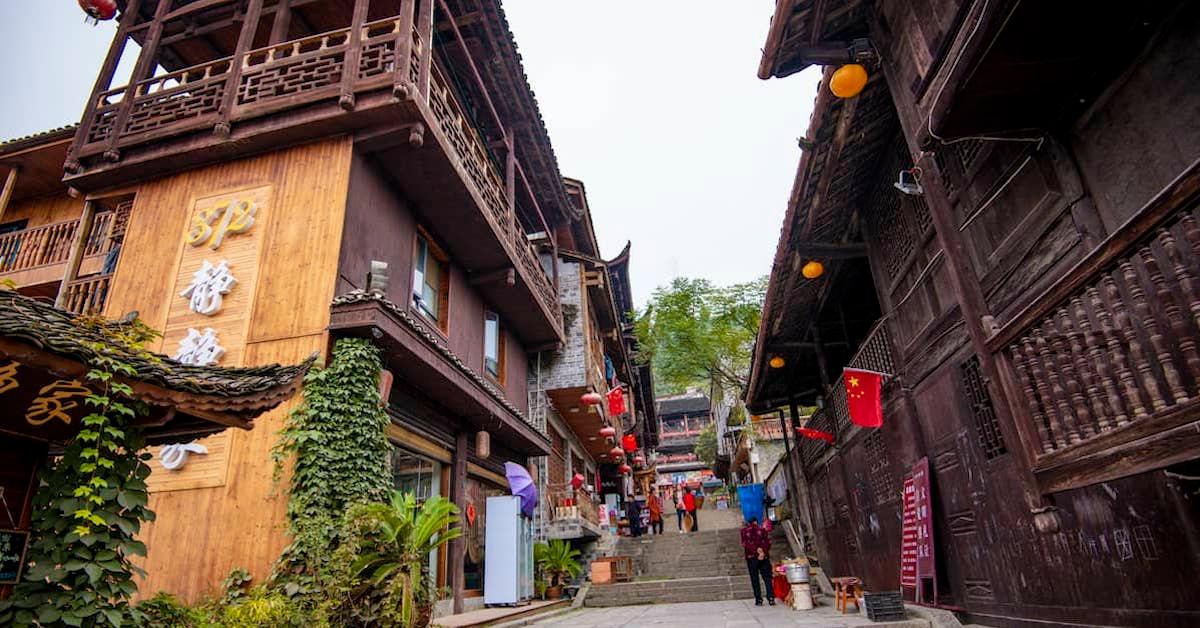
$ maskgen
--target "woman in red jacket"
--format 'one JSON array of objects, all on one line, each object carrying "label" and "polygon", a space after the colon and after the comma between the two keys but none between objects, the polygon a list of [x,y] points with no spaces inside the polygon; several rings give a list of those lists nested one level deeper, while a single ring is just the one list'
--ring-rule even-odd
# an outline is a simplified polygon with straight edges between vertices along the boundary
[{"label": "woman in red jacket", "polygon": [[698,511],[696,505],[696,499],[692,489],[689,488],[685,488],[684,499],[684,504],[687,514],[691,516],[692,520],[692,524],[689,531],[698,531]]}]

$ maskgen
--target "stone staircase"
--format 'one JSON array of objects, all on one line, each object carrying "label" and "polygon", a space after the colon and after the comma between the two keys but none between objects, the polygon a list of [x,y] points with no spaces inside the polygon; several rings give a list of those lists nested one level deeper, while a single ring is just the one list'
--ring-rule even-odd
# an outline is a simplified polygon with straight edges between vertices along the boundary
[{"label": "stone staircase", "polygon": [[[736,511],[704,510],[701,514],[701,530],[687,535],[668,530],[666,534],[635,539],[623,537],[618,540],[613,554],[632,556],[637,577],[633,582],[592,586],[585,602],[586,606],[618,606],[644,604],[748,599],[753,597],[740,542],[740,517]],[[786,538],[779,529],[772,537],[772,558],[779,561],[789,552]]]}]

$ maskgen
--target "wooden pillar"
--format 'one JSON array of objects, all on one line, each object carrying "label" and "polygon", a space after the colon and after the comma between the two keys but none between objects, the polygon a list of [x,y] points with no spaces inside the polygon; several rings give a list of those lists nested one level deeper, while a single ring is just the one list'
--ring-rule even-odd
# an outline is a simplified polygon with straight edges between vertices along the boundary
[{"label": "wooden pillar", "polygon": [[[393,86],[393,94],[396,98],[401,99],[416,97],[415,93],[409,92],[418,88],[410,82],[410,71],[411,73],[414,22],[415,18],[415,0],[402,0],[400,4],[399,22],[394,47],[395,54]],[[421,39],[422,45],[426,48],[431,48],[432,42],[426,39]]]},{"label": "wooden pillar", "polygon": [[349,31],[348,49],[345,54],[339,103],[344,110],[354,110],[355,104],[354,85],[358,77],[362,45],[362,32],[369,6],[369,0],[355,0],[351,25]]},{"label": "wooden pillar", "polygon": [[418,79],[418,99],[424,102],[428,102],[431,76],[433,53],[433,0],[420,0],[420,8],[418,13],[416,30],[423,43]]},{"label": "wooden pillar", "polygon": [[[453,453],[453,468],[451,476],[451,498],[458,507],[461,513],[466,511],[466,493],[467,465],[469,453],[468,435],[466,431],[460,430],[456,435],[455,451]],[[450,541],[450,561],[449,570],[452,582],[451,586],[453,598],[453,614],[463,613],[464,603],[465,575],[464,570],[465,548],[465,538],[461,537]]]},{"label": "wooden pillar", "polygon": [[118,140],[129,118],[137,92],[137,84],[153,72],[159,44],[164,24],[164,18],[173,3],[169,2],[158,2],[153,20],[150,24],[135,66],[117,112],[107,143],[104,158],[111,162],[119,161]]},{"label": "wooden pillar", "polygon": [[278,0],[275,10],[275,15],[269,40],[269,45],[274,45],[287,40],[290,30],[291,17],[292,13],[291,8],[291,0]]},{"label": "wooden pillar", "polygon": [[214,125],[214,132],[218,135],[226,137],[231,133],[231,114],[240,85],[240,81],[245,60],[245,55],[252,43],[262,9],[263,0],[249,0],[246,12],[242,17],[243,21],[235,51],[231,61],[222,102],[218,111],[218,121]]},{"label": "wooden pillar", "polygon": [[[805,507],[807,503],[807,484],[803,485],[796,473],[796,461],[803,462],[799,440],[796,442],[795,456],[793,456],[790,441],[791,434],[799,422],[798,409],[794,396],[789,399],[789,417],[786,418],[781,410],[779,416],[782,425],[785,448],[786,479],[790,483],[789,494],[790,506],[794,515],[794,522],[803,522],[811,532],[812,528],[810,517],[809,508]],[[804,531],[802,529],[797,531],[802,540]],[[806,499],[801,499],[802,491]]]},{"label": "wooden pillar", "polygon": [[95,210],[94,201],[87,200],[84,204],[83,210],[75,234],[55,301],[55,307],[62,309],[65,302],[68,284],[77,278],[79,269],[88,238],[93,225]]},{"label": "wooden pillar", "polygon": [[961,235],[955,223],[953,207],[943,184],[943,177],[932,152],[923,152],[917,162],[923,173],[921,183],[937,239],[942,249],[946,264],[974,351],[979,359],[993,403],[994,408],[1001,418],[1002,433],[1008,442],[1021,443],[1020,452],[1025,468],[1032,468],[1036,450],[1030,449],[1030,439],[1023,436],[1023,431],[1017,426],[1007,391],[1002,387],[998,361],[986,344],[992,330],[985,327],[985,320],[991,320],[978,278],[970,264]]},{"label": "wooden pillar", "polygon": [[19,166],[12,165],[6,175],[2,190],[0,188],[0,222],[3,222],[3,218],[11,199],[15,186],[16,180],[20,170]]},{"label": "wooden pillar", "polygon": [[116,33],[103,62],[82,116],[79,127],[70,146],[64,168],[68,172],[73,173],[78,172],[80,165],[77,158],[77,152],[90,131],[98,101],[99,93],[109,90],[116,69],[123,54],[128,38],[129,31],[136,21],[138,16],[141,0],[129,0],[123,13]]},{"label": "wooden pillar", "polygon": [[831,385],[831,380],[829,375],[827,359],[823,346],[819,330],[819,322],[813,322],[812,333],[817,360],[818,369],[824,393],[827,395]]}]

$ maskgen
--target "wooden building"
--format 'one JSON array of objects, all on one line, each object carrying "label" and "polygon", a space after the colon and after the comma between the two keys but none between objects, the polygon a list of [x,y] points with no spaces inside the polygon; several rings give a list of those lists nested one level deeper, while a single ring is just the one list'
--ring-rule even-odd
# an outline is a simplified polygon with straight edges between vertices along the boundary
[{"label": "wooden building", "polygon": [[[933,544],[937,603],[963,610],[972,621],[995,626],[1075,625],[1192,626],[1200,622],[1193,575],[1200,571],[1200,403],[1200,132],[1200,94],[1187,78],[1200,72],[1200,6],[1171,0],[1112,6],[1078,2],[1039,3],[1001,0],[885,2],[778,0],[758,76],[784,77],[813,64],[827,64],[784,220],[756,346],[748,402],[757,413],[798,404],[821,406],[807,426],[835,434],[835,445],[804,439],[792,461],[804,530],[829,575],[858,575],[872,591],[901,586],[902,485],[923,458],[931,468]],[[870,431],[850,424],[841,372],[847,366],[883,372],[884,427]],[[857,61],[866,66],[870,79],[857,97],[835,98],[827,87],[837,66]],[[801,275],[810,260],[824,263],[824,273],[813,280]]]},{"label": "wooden building", "polygon": [[694,452],[700,431],[715,425],[710,399],[707,395],[693,390],[682,394],[659,397],[656,402],[659,423],[658,444],[656,448],[658,477],[658,483],[677,485],[683,483],[695,488],[700,486],[704,478],[712,476],[712,471]]},{"label": "wooden building", "polygon": [[[165,335],[155,350],[188,361],[226,367],[300,362],[315,351],[324,359],[337,336],[368,337],[384,351],[395,485],[420,495],[443,494],[479,515],[433,566],[439,583],[452,591],[447,608],[482,602],[486,497],[506,490],[503,462],[526,463],[553,450],[533,373],[542,353],[560,350],[570,338],[558,289],[566,249],[594,257],[594,249],[558,246],[586,217],[564,183],[499,0],[122,0],[114,40],[77,126],[0,144],[0,277],[13,280],[23,295],[55,301],[66,310],[118,316],[132,310]],[[261,417],[254,432],[224,432],[202,440],[208,451],[169,473],[153,460],[151,508],[160,516],[142,535],[150,549],[142,593],[168,590],[191,602],[214,591],[231,568],[247,568],[255,578],[265,577],[285,544],[286,489],[271,480],[270,450],[288,409],[282,407]],[[133,76],[124,86],[111,82],[123,55],[135,58]],[[595,315],[615,329],[620,315],[611,305]],[[618,334],[609,352],[623,356]],[[626,359],[623,382],[635,380]]]}]

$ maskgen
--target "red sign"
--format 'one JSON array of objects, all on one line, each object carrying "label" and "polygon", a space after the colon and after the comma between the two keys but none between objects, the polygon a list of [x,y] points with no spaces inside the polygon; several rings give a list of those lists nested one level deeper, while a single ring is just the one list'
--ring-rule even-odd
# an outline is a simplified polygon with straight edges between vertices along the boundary
[{"label": "red sign", "polygon": [[915,502],[915,488],[913,478],[905,478],[903,485],[903,504],[900,582],[901,586],[913,588],[917,587],[917,532]]},{"label": "red sign", "polygon": [[923,457],[913,466],[912,480],[914,488],[914,507],[916,522],[917,544],[917,573],[919,578],[935,578],[935,562],[933,538],[933,524],[930,488],[929,463],[927,458]]}]

